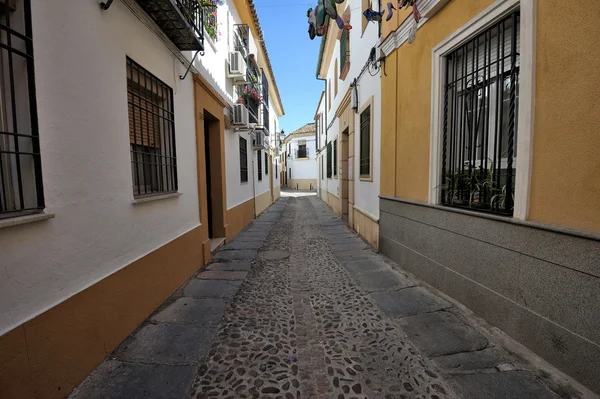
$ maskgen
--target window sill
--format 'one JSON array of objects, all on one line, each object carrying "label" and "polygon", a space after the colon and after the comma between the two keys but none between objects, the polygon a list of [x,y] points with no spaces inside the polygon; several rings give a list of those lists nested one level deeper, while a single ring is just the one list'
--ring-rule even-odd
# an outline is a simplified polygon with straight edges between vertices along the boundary
[{"label": "window sill", "polygon": [[182,193],[175,192],[177,193],[172,193],[157,195],[150,196],[146,197],[142,197],[134,199],[132,202],[133,205],[139,204],[157,201],[178,197],[182,195]]},{"label": "window sill", "polygon": [[5,219],[0,220],[0,229],[15,226],[37,222],[43,221],[54,218],[56,216],[51,213],[39,213],[37,214],[28,215],[24,216],[21,216]]},{"label": "window sill", "polygon": [[308,160],[311,158],[305,157],[303,158],[297,158],[294,160]]},{"label": "window sill", "polygon": [[372,176],[360,176],[359,179],[361,181],[370,182],[374,181],[373,180]]}]

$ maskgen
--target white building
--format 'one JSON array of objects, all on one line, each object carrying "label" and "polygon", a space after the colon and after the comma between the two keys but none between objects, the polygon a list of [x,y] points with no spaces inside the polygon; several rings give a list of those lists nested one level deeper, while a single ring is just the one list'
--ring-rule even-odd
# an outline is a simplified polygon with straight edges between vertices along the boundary
[{"label": "white building", "polygon": [[[179,13],[178,29],[164,25],[158,12],[151,12],[135,0],[99,1],[64,0],[59,3],[18,0],[0,6],[0,229],[0,397],[64,397],[131,332],[201,266],[209,260],[216,244],[232,237],[279,196],[279,182],[271,162],[274,149],[258,136],[277,131],[277,118],[283,110],[254,8],[248,0],[230,0],[215,10],[205,10],[207,23],[216,17],[215,39],[207,38],[211,33]],[[226,62],[232,49],[233,36],[241,29],[249,33],[243,42],[259,79],[254,82],[267,106],[260,110],[255,123],[237,123],[232,113],[238,98]]]},{"label": "white building", "polygon": [[299,190],[316,190],[317,186],[317,171],[316,132],[315,123],[309,123],[285,137],[282,144],[282,151],[285,161],[284,180],[284,184],[287,188]]},{"label": "white building", "polygon": [[378,237],[380,174],[379,154],[380,150],[380,113],[381,83],[381,64],[378,59],[377,48],[379,27],[377,23],[367,22],[363,15],[366,2],[358,0],[348,0],[338,6],[338,12],[346,23],[353,27],[351,30],[339,29],[335,21],[329,20],[328,32],[323,38],[318,60],[317,78],[326,79],[326,89],[319,102],[315,119],[324,123],[319,129],[319,164],[325,175],[320,177],[319,186],[321,197],[336,212],[342,215],[355,230],[374,246],[378,247]]}]

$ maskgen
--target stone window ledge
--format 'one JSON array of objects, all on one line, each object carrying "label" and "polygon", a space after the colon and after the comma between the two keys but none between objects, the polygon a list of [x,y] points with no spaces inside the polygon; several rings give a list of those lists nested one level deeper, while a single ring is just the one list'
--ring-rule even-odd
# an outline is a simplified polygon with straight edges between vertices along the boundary
[{"label": "stone window ledge", "polygon": [[39,213],[35,214],[20,216],[4,219],[0,219],[0,229],[15,226],[37,222],[43,221],[51,219],[55,217],[55,215],[51,213]]}]

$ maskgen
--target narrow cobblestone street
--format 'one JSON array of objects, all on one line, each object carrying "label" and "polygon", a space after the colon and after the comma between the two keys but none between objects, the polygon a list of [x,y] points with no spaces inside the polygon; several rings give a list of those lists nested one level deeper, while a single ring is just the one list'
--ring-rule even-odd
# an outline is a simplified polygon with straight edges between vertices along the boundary
[{"label": "narrow cobblestone street", "polygon": [[489,338],[463,321],[449,302],[434,294],[400,271],[387,259],[373,251],[317,198],[303,193],[294,193],[282,198],[218,254],[209,265],[187,283],[142,326],[73,393],[74,398],[328,398],[340,399],[349,398],[558,398],[552,391],[560,389],[563,397],[578,397],[575,391],[556,385],[551,378],[497,347]]}]

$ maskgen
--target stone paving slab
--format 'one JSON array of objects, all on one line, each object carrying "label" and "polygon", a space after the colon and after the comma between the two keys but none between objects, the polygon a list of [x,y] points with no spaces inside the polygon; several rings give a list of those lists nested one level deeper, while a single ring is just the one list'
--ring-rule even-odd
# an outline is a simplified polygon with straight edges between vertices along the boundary
[{"label": "stone paving slab", "polygon": [[462,352],[475,351],[480,350],[488,346],[488,340],[453,314],[445,311],[437,312],[405,317],[396,320],[411,340],[417,344],[417,345],[425,355],[434,357]]},{"label": "stone paving slab", "polygon": [[386,270],[384,269],[353,274],[353,277],[357,284],[367,292],[375,292],[402,289],[402,288],[411,287],[415,285],[413,281],[409,279],[397,272],[392,270]]},{"label": "stone paving slab", "polygon": [[[422,287],[414,287],[391,292],[378,292],[371,295],[375,302],[382,310],[385,314],[391,317],[402,317],[437,311],[452,307],[450,303],[439,297]],[[414,286],[415,283],[407,279]]]},{"label": "stone paving slab", "polygon": [[169,364],[196,364],[201,357],[205,356],[208,352],[216,331],[216,326],[205,326],[165,324],[147,324],[133,334],[118,348],[114,355],[118,360],[127,361],[136,361],[146,363]]},{"label": "stone paving slab", "polygon": [[113,360],[107,360],[100,365],[77,389],[69,398],[74,399],[127,399],[138,398],[151,399],[184,398],[193,380],[198,367],[189,365],[183,366],[160,365],[137,363],[130,363]]},{"label": "stone paving slab", "polygon": [[358,249],[354,249],[352,250],[343,251],[337,252],[336,251],[335,256],[339,258],[346,258],[344,259],[362,257],[370,255],[374,253],[369,249],[364,249],[360,250]]},{"label": "stone paving slab", "polygon": [[351,250],[357,250],[366,249],[370,246],[363,242],[354,242],[352,243],[346,243],[332,244],[332,249],[334,253],[339,252],[341,252]]},{"label": "stone paving slab", "polygon": [[188,297],[199,298],[232,298],[238,291],[242,281],[211,280],[191,279],[183,289],[183,295]]},{"label": "stone paving slab", "polygon": [[234,242],[249,241],[256,242],[260,242],[264,243],[268,235],[269,234],[257,234],[241,233],[236,237]]},{"label": "stone paving slab", "polygon": [[229,251],[221,251],[216,254],[213,258],[213,260],[223,260],[227,261],[236,260],[252,260],[256,257],[258,250],[231,250]]},{"label": "stone paving slab", "polygon": [[479,371],[496,371],[496,367],[502,364],[510,364],[515,360],[499,349],[494,347],[490,347],[479,351],[458,353],[434,358],[434,362],[443,370],[449,374],[460,373]]},{"label": "stone paving slab", "polygon": [[251,261],[230,261],[232,262],[219,263],[215,263],[209,264],[206,268],[206,270],[211,271],[248,271],[251,269],[252,265]]},{"label": "stone paving slab", "polygon": [[222,250],[240,250],[255,249],[259,249],[263,246],[264,242],[264,241],[260,240],[252,241],[242,241],[234,240],[234,241],[226,245]]},{"label": "stone paving slab", "polygon": [[194,298],[182,297],[167,306],[152,317],[151,320],[155,322],[160,322],[178,324],[215,324],[220,321],[224,313],[228,303],[225,299],[215,298],[196,299]]},{"label": "stone paving slab", "polygon": [[470,374],[453,377],[449,382],[463,398],[474,399],[557,399],[557,396],[536,381],[529,372],[521,371],[510,371],[512,372]]},{"label": "stone paving slab", "polygon": [[248,272],[242,271],[203,271],[196,276],[198,279],[209,280],[243,280],[246,276]]},{"label": "stone paving slab", "polygon": [[362,273],[380,270],[386,270],[390,267],[384,264],[384,263],[362,259],[355,261],[345,261],[341,262],[342,266],[347,269],[351,273]]},{"label": "stone paving slab", "polygon": [[343,235],[339,235],[341,236],[333,236],[335,237],[329,239],[329,241],[332,245],[341,244],[363,244],[364,242],[363,240],[353,235],[347,237]]}]

